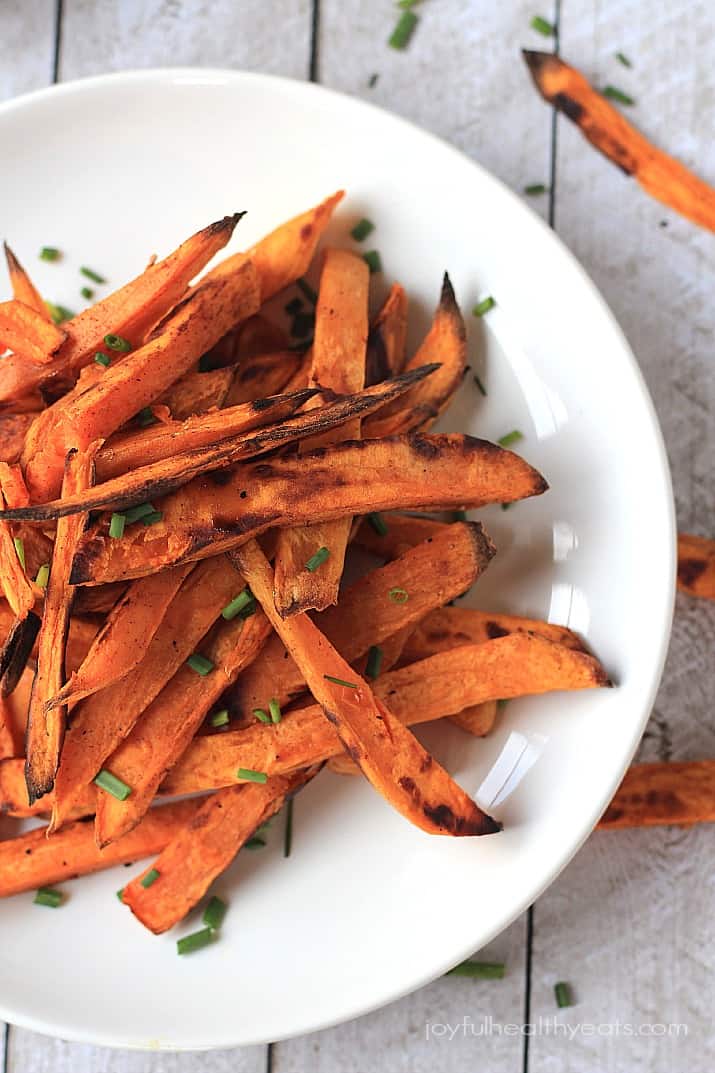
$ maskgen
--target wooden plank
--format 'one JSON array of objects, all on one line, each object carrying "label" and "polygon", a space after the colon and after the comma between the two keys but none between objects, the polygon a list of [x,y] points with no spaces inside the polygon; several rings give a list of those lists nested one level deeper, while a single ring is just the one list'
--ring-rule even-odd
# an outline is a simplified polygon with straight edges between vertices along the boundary
[{"label": "wooden plank", "polygon": [[44,87],[52,82],[54,58],[54,44],[55,0],[8,0],[0,6],[0,100],[7,99]]},{"label": "wooden plank", "polygon": [[[706,955],[712,938],[711,858],[715,849],[715,830],[709,826],[684,832],[676,828],[595,834],[537,905],[534,919],[532,1021],[556,1015],[552,985],[559,979],[571,980],[578,1006],[558,1013],[558,1021],[573,1028],[584,1022],[597,1026],[571,1040],[551,1033],[535,1034],[530,1043],[530,1073],[574,1073],[613,1068],[659,1073],[676,1068],[706,1069],[713,1065],[715,1050]],[[710,346],[715,320],[710,295],[712,276],[712,238],[654,202],[584,142],[567,120],[559,119],[556,228],[594,278],[628,335],[655,401],[669,452],[680,528],[708,534],[712,527],[715,384],[712,379]],[[571,0],[562,7],[561,52],[599,85],[614,84],[638,99],[628,115],[649,137],[714,183],[715,149],[701,118],[715,88],[715,73],[705,61],[699,43],[712,37],[715,20],[712,8],[682,3],[646,9],[634,0]],[[709,603],[679,595],[666,673],[638,756],[645,761],[715,757],[711,712],[712,654],[715,637],[715,608]],[[618,49],[634,63],[630,71],[614,59]]]},{"label": "wooden plank", "polygon": [[70,1043],[13,1027],[10,1034],[7,1073],[195,1073],[199,1069],[204,1073],[264,1073],[266,1063],[264,1046],[199,1053],[195,1052],[173,1053],[118,1050]]}]

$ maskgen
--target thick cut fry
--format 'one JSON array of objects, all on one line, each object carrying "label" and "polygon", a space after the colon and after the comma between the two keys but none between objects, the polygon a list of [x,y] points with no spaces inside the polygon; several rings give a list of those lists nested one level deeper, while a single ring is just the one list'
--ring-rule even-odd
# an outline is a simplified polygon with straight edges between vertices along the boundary
[{"label": "thick cut fry", "polygon": [[96,383],[51,407],[34,423],[27,438],[24,460],[26,478],[34,498],[44,502],[58,493],[58,461],[71,447],[81,448],[100,436],[105,438],[147,406],[194,363],[205,349],[232,324],[255,311],[259,302],[256,273],[248,261],[240,271],[223,279],[199,284],[161,327],[161,331],[148,342],[115,365],[107,368]]},{"label": "thick cut fry", "polygon": [[301,671],[311,692],[322,708],[329,723],[334,726],[343,745],[375,789],[403,816],[428,833],[457,836],[482,835],[499,831],[499,825],[481,810],[422,746],[411,733],[374,694],[367,684],[338,653],[305,613],[282,620],[273,603],[273,577],[271,568],[255,540],[232,553],[251,589]]},{"label": "thick cut fry", "polygon": [[16,838],[0,842],[0,898],[58,883],[120,864],[128,864],[162,851],[202,805],[202,801],[191,800],[171,803],[151,810],[138,827],[127,836],[103,850],[99,850],[94,841],[91,822],[76,820],[60,832],[47,839],[47,828],[37,828]]},{"label": "thick cut fry", "polygon": [[[51,811],[53,797],[52,793],[29,804],[24,772],[24,749],[13,758],[0,761],[0,816],[5,815],[16,818],[26,818],[45,815]],[[76,806],[68,816],[68,821],[95,814],[98,789],[93,783],[86,788],[86,793],[78,799]]]},{"label": "thick cut fry", "polygon": [[405,290],[399,283],[394,283],[385,302],[370,327],[367,346],[365,382],[368,386],[396,375],[403,370],[405,359],[408,302]]},{"label": "thick cut fry", "polygon": [[702,761],[635,764],[629,769],[614,797],[598,823],[599,828],[608,829],[668,825],[689,825],[705,822],[715,822],[715,759]]},{"label": "thick cut fry", "polygon": [[586,139],[629,176],[633,176],[648,194],[703,227],[715,232],[715,189],[696,176],[677,160],[658,149],[628,122],[619,111],[591,86],[585,77],[554,54],[523,50],[523,55],[533,80],[542,97],[576,124]]},{"label": "thick cut fry", "polygon": [[233,370],[229,368],[222,368],[207,372],[189,372],[179,379],[157,400],[159,404],[167,406],[173,420],[179,422],[195,415],[204,413],[223,406],[233,379]]},{"label": "thick cut fry", "polygon": [[288,349],[290,345],[290,339],[279,327],[259,313],[249,318],[226,334],[202,359],[202,367],[209,369],[224,369],[255,357]]},{"label": "thick cut fry", "polygon": [[31,610],[24,619],[15,619],[3,645],[0,655],[0,697],[5,698],[11,695],[17,687],[23,674],[41,626],[41,619]]},{"label": "thick cut fry", "polygon": [[[379,677],[372,686],[377,696],[387,702],[394,715],[409,726],[451,715],[470,706],[501,698],[541,694],[553,691],[597,688],[610,685],[602,667],[593,657],[536,636],[517,634],[477,645],[467,646],[441,653]],[[343,747],[335,729],[325,721],[318,704],[285,713],[279,725],[267,727],[257,722],[244,729],[196,738],[165,780],[162,791],[173,795],[234,784],[239,767],[272,775],[324,760],[341,752]]]},{"label": "thick cut fry", "polygon": [[139,717],[167,682],[194,651],[222,609],[240,589],[241,581],[231,564],[223,557],[217,557],[195,569],[186,579],[171,603],[141,662],[122,680],[81,702],[74,711],[71,725],[67,733],[56,781],[52,828],[58,828],[112,753],[131,730]]},{"label": "thick cut fry", "polygon": [[84,587],[77,590],[73,607],[77,613],[88,614],[96,613],[105,614],[110,612],[126,590],[128,583],[119,582],[95,587]]},{"label": "thick cut fry", "polygon": [[0,460],[9,463],[15,463],[19,461],[24,447],[25,438],[29,428],[36,416],[34,413],[13,413],[11,414],[0,415]]},{"label": "thick cut fry", "polygon": [[[327,249],[318,296],[310,382],[342,394],[358,391],[364,386],[368,317],[369,269],[364,259],[346,251]],[[283,530],[279,533],[275,561],[275,605],[282,616],[312,609],[320,611],[336,602],[352,520],[349,515],[329,522]],[[360,421],[351,421],[309,445],[316,447],[343,440],[360,438]],[[317,551],[326,548],[329,556],[315,569],[308,569],[306,565]]]},{"label": "thick cut fry", "polygon": [[190,564],[177,567],[139,579],[132,583],[113,609],[103,627],[96,635],[82,665],[76,670],[58,693],[48,701],[48,708],[72,704],[122,679],[141,662],[163,619],[169,605],[192,568]]},{"label": "thick cut fry", "polygon": [[340,444],[300,458],[278,458],[270,462],[238,467],[220,483],[206,475],[161,502],[164,523],[117,541],[108,540],[106,519],[87,532],[77,555],[72,577],[77,584],[96,584],[138,576],[180,561],[198,559],[235,547],[272,526],[284,527],[374,510],[446,506],[466,501],[472,506],[511,501],[543,493],[548,486],[542,476],[519,457],[492,444],[459,434]]},{"label": "thick cut fry", "polygon": [[101,450],[97,460],[97,476],[99,481],[107,481],[117,476],[198,448],[214,445],[239,434],[282,421],[296,411],[313,393],[309,389],[289,395],[278,395],[191,417],[182,422],[173,421],[117,436]]},{"label": "thick cut fry", "polygon": [[34,310],[46,320],[52,321],[46,304],[29,276],[8,244],[4,242],[4,249],[13,296],[17,300]]},{"label": "thick cut fry", "polygon": [[476,644],[515,633],[535,634],[578,651],[586,651],[585,646],[577,634],[565,627],[534,619],[461,607],[440,607],[427,614],[409,636],[404,645],[402,659],[405,663],[423,659],[438,652],[446,651],[461,645]]},{"label": "thick cut fry", "polygon": [[[37,642],[37,666],[31,693],[27,726],[25,775],[30,804],[52,791],[64,739],[67,711],[64,705],[51,707],[50,700],[57,695],[64,682],[65,668],[65,653],[73,594],[73,587],[69,581],[76,545],[86,522],[86,515],[80,514],[58,521],[56,536],[44,602],[42,621]],[[94,472],[94,459],[100,446],[99,440],[81,452],[71,451],[66,459],[63,489],[67,494],[74,494],[91,485]]]},{"label": "thick cut fry", "polygon": [[181,920],[199,901],[215,878],[226,869],[243,845],[260,825],[281,809],[287,798],[297,792],[316,774],[318,769],[278,777],[262,785],[238,786],[229,788],[207,798],[167,846],[154,864],[159,878],[144,887],[142,880],[146,872],[132,880],[123,890],[123,901],[146,927],[157,934],[166,931]]},{"label": "thick cut fry", "polygon": [[209,638],[202,643],[202,652],[214,667],[205,677],[186,667],[181,667],[142,715],[128,736],[108,759],[107,768],[133,789],[123,802],[102,791],[98,791],[95,833],[98,845],[104,846],[133,828],[149,808],[163,778],[186,749],[210,708],[243,669],[257,657],[271,630],[270,625],[262,611],[243,621],[239,619],[218,624]]},{"label": "thick cut fry", "polygon": [[11,349],[15,357],[43,365],[50,362],[67,337],[67,333],[30,306],[16,300],[0,303],[0,353],[6,349]]},{"label": "thick cut fry", "polygon": [[[400,630],[414,625],[427,614],[470,586],[486,568],[496,551],[480,525],[463,523],[450,527],[432,540],[412,549],[399,559],[364,576],[343,592],[339,605],[326,610],[317,620],[321,631],[347,662],[352,663],[366,653],[371,645],[379,645]],[[280,637],[270,638],[259,660],[242,674],[228,696],[233,714],[246,716],[256,708],[264,708],[273,695],[283,704],[305,692],[304,678],[298,667],[287,655]]]},{"label": "thick cut fry", "polygon": [[[16,531],[12,525],[5,521],[0,521],[0,581],[5,598],[17,619],[24,620],[34,605],[36,592],[26,573],[20,558],[19,547],[15,542]],[[22,479],[18,467],[0,463],[0,502],[10,507],[14,505],[26,505],[22,487]]]},{"label": "thick cut fry", "polygon": [[472,706],[450,716],[450,721],[474,736],[482,737],[488,734],[496,721],[498,706],[498,700],[491,700]]},{"label": "thick cut fry", "polygon": [[694,596],[715,599],[715,540],[687,534],[678,534],[678,567],[677,574],[678,588]]},{"label": "thick cut fry", "polygon": [[276,395],[284,390],[285,386],[293,377],[301,364],[301,356],[297,351],[283,350],[250,357],[241,362],[233,373],[233,379],[225,401],[226,408]]},{"label": "thick cut fry", "polygon": [[[411,547],[441,532],[448,523],[432,519],[397,513],[388,513],[380,516],[380,520],[367,518],[363,519],[357,529],[353,539],[358,546],[384,560],[394,559]],[[387,532],[382,532],[383,527]]]},{"label": "thick cut fry", "polygon": [[414,356],[406,365],[406,371],[428,362],[440,362],[440,368],[427,385],[418,385],[406,396],[365,421],[363,434],[366,439],[424,430],[430,427],[447,406],[462,382],[466,369],[466,334],[464,322],[449,277],[445,272],[440,299],[430,330]]}]

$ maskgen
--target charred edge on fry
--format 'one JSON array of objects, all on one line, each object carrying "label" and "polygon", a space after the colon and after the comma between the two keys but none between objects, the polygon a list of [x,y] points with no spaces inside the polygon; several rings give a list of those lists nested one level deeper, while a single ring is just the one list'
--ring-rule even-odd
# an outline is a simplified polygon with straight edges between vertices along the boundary
[{"label": "charred edge on fry", "polygon": [[4,698],[10,695],[17,686],[31,652],[41,625],[41,619],[31,610],[23,620],[15,620],[0,654],[0,695]]},{"label": "charred edge on fry", "polygon": [[706,570],[708,565],[706,561],[693,558],[679,559],[677,570],[677,575],[679,583],[686,588],[690,588],[694,586],[698,580]]}]

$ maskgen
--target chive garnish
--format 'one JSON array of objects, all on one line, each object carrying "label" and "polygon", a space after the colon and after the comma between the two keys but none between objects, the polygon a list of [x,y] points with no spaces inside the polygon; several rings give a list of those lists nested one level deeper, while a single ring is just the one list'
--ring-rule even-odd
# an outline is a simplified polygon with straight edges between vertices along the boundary
[{"label": "chive garnish", "polygon": [[136,415],[136,419],[140,427],[148,427],[156,423],[157,420],[150,406],[142,408]]},{"label": "chive garnish", "polygon": [[497,442],[500,446],[505,448],[521,441],[524,437],[522,431],[515,429],[500,437]]},{"label": "chive garnish", "polygon": [[379,646],[374,645],[369,648],[365,672],[365,676],[374,681],[379,675],[383,660],[383,651]]},{"label": "chive garnish", "polygon": [[473,379],[479,390],[481,394],[485,397],[487,396],[487,392],[481,379],[477,374],[473,374]]},{"label": "chive garnish", "polygon": [[378,73],[373,73],[370,77],[368,84],[368,88],[374,88],[378,81],[379,76]]},{"label": "chive garnish", "polygon": [[222,617],[227,621],[229,621],[236,617],[253,599],[253,595],[247,586],[227,605],[223,609],[221,612]]},{"label": "chive garnish", "polygon": [[286,816],[284,832],[284,849],[283,854],[285,859],[291,855],[293,824],[293,798],[289,798],[286,807]]},{"label": "chive garnish", "polygon": [[103,789],[118,800],[123,801],[131,794],[131,788],[119,778],[106,769],[102,769],[93,780],[96,785]]},{"label": "chive garnish", "polygon": [[404,589],[399,587],[391,588],[388,593],[389,598],[394,602],[399,604],[403,604],[407,602],[409,598],[409,593]]},{"label": "chive garnish", "polygon": [[498,699],[497,702],[497,710],[502,711],[504,710],[508,702],[506,699]]},{"label": "chive garnish", "polygon": [[512,504],[507,502],[503,502],[500,506],[502,511],[506,511],[510,508]]},{"label": "chive garnish", "polygon": [[295,297],[285,305],[285,312],[290,316],[294,316],[303,310],[303,303],[301,299],[297,297]]},{"label": "chive garnish", "polygon": [[80,291],[81,296],[86,300],[91,300],[94,296],[94,292],[90,287],[83,286]]},{"label": "chive garnish", "polygon": [[626,106],[632,106],[636,104],[636,100],[616,87],[608,85],[602,91],[604,97],[618,102]]},{"label": "chive garnish", "polygon": [[159,877],[159,872],[156,868],[152,868],[140,879],[140,885],[144,888],[149,888]]},{"label": "chive garnish", "polygon": [[141,519],[142,525],[149,526],[159,523],[163,518],[163,513],[160,511],[154,510],[149,513],[144,515]]},{"label": "chive garnish", "polygon": [[251,595],[249,603],[239,612],[237,617],[243,620],[247,619],[255,614],[257,609],[257,603],[252,593]]},{"label": "chive garnish", "polygon": [[383,516],[377,512],[368,514],[368,521],[378,536],[385,536],[388,531],[388,526],[384,520]]},{"label": "chive garnish", "polygon": [[211,927],[207,927],[177,940],[177,954],[184,955],[196,951],[210,944],[215,938],[215,932]]},{"label": "chive garnish", "polygon": [[116,896],[119,902],[123,904],[124,900],[124,889],[122,888],[116,891]]},{"label": "chive garnish", "polygon": [[535,183],[524,186],[524,193],[529,196],[538,196],[547,192],[549,188],[544,183]]},{"label": "chive garnish", "polygon": [[352,683],[331,675],[323,674],[324,679],[331,682],[342,686],[348,688],[355,690],[359,690],[359,685],[356,683]]},{"label": "chive garnish", "polygon": [[123,537],[126,519],[124,514],[118,513],[112,513],[109,526],[109,537],[117,539]]},{"label": "chive garnish", "polygon": [[624,66],[628,68],[632,68],[632,63],[626,55],[620,51],[615,52],[615,58]]},{"label": "chive garnish", "polygon": [[216,896],[212,896],[204,911],[202,919],[203,923],[209,928],[215,931],[221,927],[228,908],[227,904],[221,899]]},{"label": "chive garnish", "polygon": [[60,906],[62,902],[62,893],[56,890],[49,888],[40,888],[36,893],[34,900],[34,904],[42,905],[47,907],[56,908]]},{"label": "chive garnish", "polygon": [[367,218],[363,218],[350,230],[351,237],[357,242],[361,242],[375,229],[375,225]]},{"label": "chive garnish", "polygon": [[505,973],[505,964],[467,960],[456,966],[447,973],[447,975],[453,975],[484,979],[500,979],[504,977]]},{"label": "chive garnish", "polygon": [[559,1008],[564,1008],[572,1006],[573,1004],[570,985],[567,982],[561,981],[555,984],[554,990],[557,1006]]},{"label": "chive garnish", "polygon": [[107,355],[101,352],[96,352],[94,356],[94,361],[98,364],[104,367],[109,367],[111,363],[111,358]]},{"label": "chive garnish", "polygon": [[296,286],[313,305],[317,304],[318,294],[312,287],[302,276],[296,282]]},{"label": "chive garnish", "polygon": [[80,266],[80,273],[94,282],[98,284],[102,284],[106,283],[106,279],[90,268],[86,266]]},{"label": "chive garnish", "polygon": [[257,708],[252,710],[254,715],[260,722],[266,724],[270,724],[272,721],[270,717],[265,710],[260,708]]},{"label": "chive garnish", "polygon": [[61,252],[58,248],[46,246],[41,248],[39,255],[40,259],[50,262],[57,261],[61,256]]},{"label": "chive garnish", "polygon": [[312,313],[298,312],[294,317],[291,327],[291,336],[295,338],[302,339],[313,333],[315,325],[315,315]]},{"label": "chive garnish", "polygon": [[400,17],[391,35],[388,40],[388,45],[392,48],[398,50],[402,50],[406,49],[415,30],[419,20],[417,15],[411,9],[405,9]]},{"label": "chive garnish", "polygon": [[153,504],[147,502],[128,509],[124,514],[126,524],[131,524],[155,511]]},{"label": "chive garnish", "polygon": [[209,674],[214,668],[213,662],[202,655],[198,653],[193,653],[186,661],[188,666],[198,674],[203,677]]},{"label": "chive garnish", "polygon": [[15,537],[13,541],[18,559],[24,572],[26,568],[26,565],[24,543],[23,539],[19,537]]},{"label": "chive garnish", "polygon": [[267,843],[264,839],[258,836],[253,836],[244,843],[244,848],[251,850],[264,849]]},{"label": "chive garnish", "polygon": [[455,510],[452,515],[453,522],[467,522],[467,515],[466,511],[462,510]]},{"label": "chive garnish", "polygon": [[38,587],[43,589],[46,588],[49,579],[50,569],[50,565],[46,563],[40,566],[35,579],[35,583]]},{"label": "chive garnish", "polygon": [[553,36],[555,32],[555,26],[549,21],[540,15],[536,15],[531,19],[530,26],[536,31],[545,36]]},{"label": "chive garnish", "polygon": [[222,709],[212,714],[210,718],[210,724],[212,727],[217,728],[227,725],[229,722],[229,714],[227,709]]},{"label": "chive garnish", "polygon": [[104,340],[105,343],[108,348],[113,351],[126,353],[132,351],[132,346],[130,342],[123,337],[116,334],[110,334],[105,335]]},{"label": "chive garnish", "polygon": [[266,773],[257,771],[250,769],[239,767],[237,771],[237,778],[243,780],[261,784],[263,784],[267,782],[268,777]]},{"label": "chive garnish", "polygon": [[482,317],[496,305],[495,299],[491,296],[487,296],[473,307],[472,314],[476,317]]},{"label": "chive garnish", "polygon": [[318,549],[308,560],[305,564],[305,569],[310,572],[314,572],[330,557],[330,550],[324,546]]},{"label": "chive garnish", "polygon": [[71,319],[75,316],[74,312],[59,304],[55,304],[47,301],[45,303],[52,320],[56,324],[60,324]]},{"label": "chive garnish", "polygon": [[269,710],[272,723],[276,724],[280,722],[282,717],[281,709],[278,701],[276,698],[272,698],[269,702]]},{"label": "chive garnish", "polygon": [[363,258],[369,268],[370,274],[375,274],[382,271],[382,267],[380,255],[376,249],[363,254]]}]

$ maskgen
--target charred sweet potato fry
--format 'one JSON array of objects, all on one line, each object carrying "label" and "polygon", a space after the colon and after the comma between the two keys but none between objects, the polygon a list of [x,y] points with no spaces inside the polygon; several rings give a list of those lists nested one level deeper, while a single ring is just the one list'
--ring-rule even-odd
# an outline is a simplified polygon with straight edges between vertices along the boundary
[{"label": "charred sweet potato fry", "polygon": [[130,863],[162,851],[181,828],[188,823],[202,805],[200,800],[184,800],[153,809],[130,834],[103,850],[99,850],[94,841],[91,821],[77,820],[67,825],[65,829],[50,838],[46,837],[48,828],[36,828],[20,836],[0,843],[0,898],[50,885],[120,864]]},{"label": "charred sweet potato fry", "polygon": [[[363,258],[343,250],[327,249],[325,256],[317,304],[310,382],[341,394],[356,392],[364,387],[368,316],[369,269]],[[312,609],[320,611],[337,602],[338,592],[352,520],[350,514],[332,521],[282,530],[279,534],[275,560],[275,605],[282,616]],[[360,421],[354,420],[303,446],[302,451],[342,440],[360,438]],[[328,557],[314,567],[307,565],[322,548]]]},{"label": "charred sweet potato fry", "polygon": [[404,288],[398,283],[394,283],[382,307],[370,326],[367,345],[365,382],[367,386],[391,377],[402,371],[405,363],[408,300]]},{"label": "charred sweet potato fry", "polygon": [[[5,815],[15,818],[26,818],[45,815],[51,811],[53,797],[52,793],[29,804],[24,772],[25,760],[22,751],[13,758],[0,761],[0,816]],[[94,814],[96,807],[96,796],[100,790],[92,783],[84,795],[78,799],[77,804],[68,817],[71,820]]]},{"label": "charred sweet potato fry", "polygon": [[0,302],[0,352],[9,349],[13,351],[15,358],[43,365],[51,361],[68,335],[65,331],[31,307],[17,300]]},{"label": "charred sweet potato fry", "polygon": [[715,599],[715,540],[687,534],[678,534],[678,561],[677,580],[679,589],[692,595],[711,599]]},{"label": "charred sweet potato fry", "polygon": [[687,825],[715,821],[715,760],[685,762],[641,763],[630,767],[614,797],[598,823],[599,828],[608,829],[668,825]]},{"label": "charred sweet potato fry", "polygon": [[[123,901],[146,927],[157,934],[166,931],[181,920],[199,901],[215,878],[226,869],[243,845],[260,825],[281,809],[286,799],[304,786],[318,772],[318,768],[274,778],[262,785],[255,784],[231,787],[207,798],[165,848],[153,865],[159,877],[148,886],[141,885],[146,872],[132,880],[123,890]],[[121,846],[125,839],[121,838],[115,845]]]},{"label": "charred sweet potato fry", "polygon": [[207,372],[189,372],[178,380],[157,399],[158,403],[167,407],[174,421],[180,422],[195,415],[202,414],[223,406],[233,379],[233,370],[229,368],[222,368]]},{"label": "charred sweet potato fry", "polygon": [[226,408],[276,395],[283,391],[286,385],[294,376],[301,363],[301,356],[297,351],[283,350],[250,357],[240,362],[233,372],[233,378],[225,402]]},{"label": "charred sweet potato fry", "polygon": [[14,298],[39,314],[47,321],[52,321],[47,306],[42,297],[9,245],[5,241],[4,249],[11,286]]},{"label": "charred sweet potato fry", "polygon": [[[37,665],[31,693],[27,726],[25,776],[30,804],[52,791],[64,739],[67,710],[64,705],[51,706],[50,702],[64,685],[65,654],[73,592],[69,579],[77,543],[86,522],[86,515],[78,514],[58,522],[43,608],[42,621],[37,640]],[[94,470],[94,459],[100,444],[99,440],[80,452],[71,450],[66,459],[63,489],[67,494],[75,494],[92,484]]]},{"label": "charred sweet potato fry", "polygon": [[11,695],[18,685],[26,666],[40,629],[41,619],[31,610],[23,619],[16,618],[13,623],[7,635],[0,654],[0,697],[5,698]]},{"label": "charred sweet potato fry", "polygon": [[463,791],[339,654],[305,613],[282,620],[273,603],[273,575],[270,565],[255,541],[251,541],[231,553],[266,614],[302,673],[311,692],[323,709],[326,719],[335,729],[344,746],[376,790],[399,812],[414,824],[429,833],[459,836],[489,834],[499,830],[499,825],[479,809],[473,800]]},{"label": "charred sweet potato fry", "polygon": [[597,91],[578,70],[568,65],[555,54],[523,50],[523,55],[534,83],[544,99],[577,125],[584,137],[628,176],[633,176],[648,194],[702,227],[715,231],[715,189],[695,175],[677,160],[658,149],[627,121],[620,112]]}]

